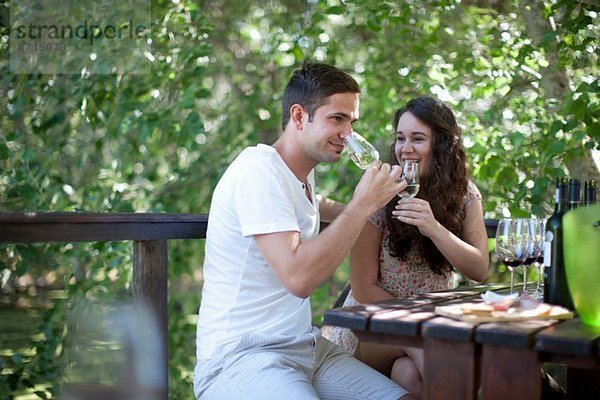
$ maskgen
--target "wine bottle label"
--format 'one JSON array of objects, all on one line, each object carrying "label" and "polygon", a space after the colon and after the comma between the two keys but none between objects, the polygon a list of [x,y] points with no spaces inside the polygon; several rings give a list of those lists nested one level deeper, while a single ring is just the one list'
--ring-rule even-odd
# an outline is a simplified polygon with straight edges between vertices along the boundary
[{"label": "wine bottle label", "polygon": [[547,231],[545,237],[544,248],[543,259],[543,263],[545,267],[551,267],[552,251],[552,246],[553,234],[551,231]]}]

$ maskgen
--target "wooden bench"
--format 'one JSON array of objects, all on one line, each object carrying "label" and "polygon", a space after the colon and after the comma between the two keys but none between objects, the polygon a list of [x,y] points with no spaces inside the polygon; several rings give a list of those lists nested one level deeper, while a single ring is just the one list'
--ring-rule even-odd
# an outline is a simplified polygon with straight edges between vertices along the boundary
[{"label": "wooden bench", "polygon": [[168,281],[168,239],[198,239],[205,238],[208,219],[208,214],[165,214],[143,213],[57,213],[20,212],[18,213],[0,213],[0,242],[21,244],[57,242],[133,241],[133,296],[135,301],[150,305],[158,323],[162,345],[161,354],[157,355],[161,359],[162,373],[167,383],[162,398],[168,398],[168,332],[167,317]]}]

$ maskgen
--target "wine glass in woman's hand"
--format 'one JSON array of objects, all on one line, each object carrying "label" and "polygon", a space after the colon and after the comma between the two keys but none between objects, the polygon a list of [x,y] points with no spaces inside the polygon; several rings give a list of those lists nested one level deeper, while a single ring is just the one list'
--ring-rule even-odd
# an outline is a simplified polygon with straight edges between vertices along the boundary
[{"label": "wine glass in woman's hand", "polygon": [[401,198],[411,198],[416,196],[419,190],[419,166],[418,161],[412,160],[406,160],[403,162],[401,179],[406,180],[407,184],[406,189],[398,194]]},{"label": "wine glass in woman's hand", "polygon": [[379,160],[379,154],[373,145],[369,143],[366,139],[356,132],[353,132],[344,139],[344,146],[353,162],[360,168],[364,170],[374,163]]}]

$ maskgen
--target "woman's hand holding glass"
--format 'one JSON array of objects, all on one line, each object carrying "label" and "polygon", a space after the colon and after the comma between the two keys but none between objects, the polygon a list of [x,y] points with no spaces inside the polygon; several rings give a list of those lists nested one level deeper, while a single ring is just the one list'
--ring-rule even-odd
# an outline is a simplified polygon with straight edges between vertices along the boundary
[{"label": "woman's hand holding glass", "polygon": [[419,180],[419,166],[418,161],[412,160],[404,160],[402,168],[402,174],[401,178],[407,181],[407,188],[403,191],[397,194],[401,198],[412,198],[416,196],[418,192],[420,187]]},{"label": "woman's hand holding glass", "polygon": [[435,218],[429,202],[423,199],[408,197],[404,197],[398,201],[394,211],[391,214],[400,221],[418,228],[420,233],[426,237],[430,237],[435,234],[435,232],[439,230],[441,225],[439,223]]}]

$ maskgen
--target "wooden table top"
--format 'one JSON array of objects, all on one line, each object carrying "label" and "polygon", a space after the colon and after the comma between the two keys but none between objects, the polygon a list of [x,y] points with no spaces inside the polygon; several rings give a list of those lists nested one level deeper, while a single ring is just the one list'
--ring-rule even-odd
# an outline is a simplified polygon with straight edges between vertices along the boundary
[{"label": "wooden table top", "polygon": [[531,348],[543,353],[560,355],[600,357],[600,328],[583,324],[577,317],[569,320],[532,320],[509,322],[492,322],[476,323],[457,320],[437,315],[434,310],[436,306],[456,304],[467,301],[477,302],[481,301],[480,294],[487,290],[492,290],[504,293],[509,292],[505,284],[496,284],[461,288],[445,291],[420,294],[397,299],[333,309],[326,312],[323,324],[350,328],[358,334],[376,335],[390,339],[391,337],[420,339],[431,338],[459,341],[472,341],[477,343],[518,348]]}]

